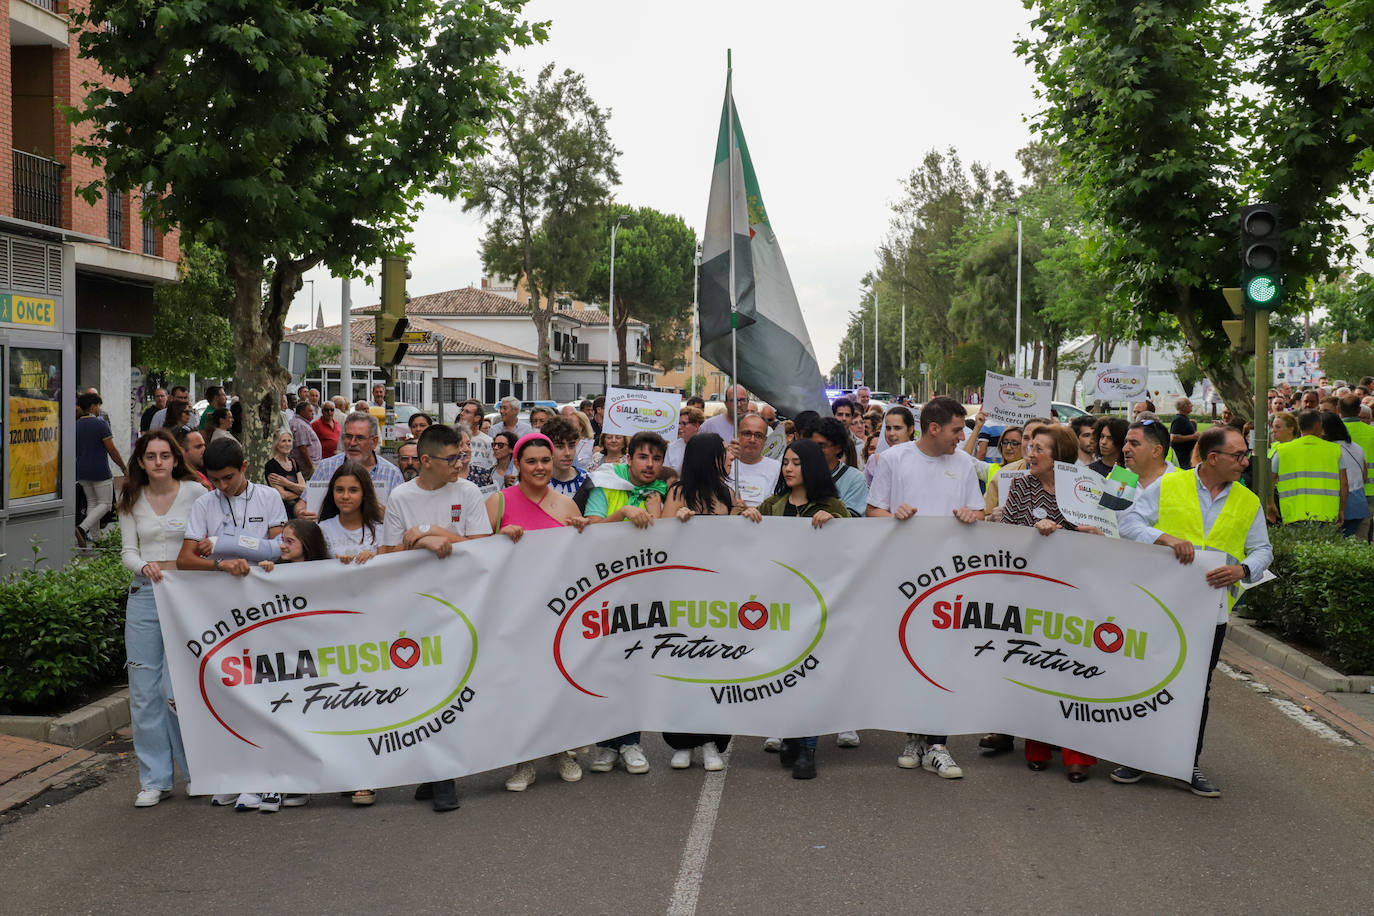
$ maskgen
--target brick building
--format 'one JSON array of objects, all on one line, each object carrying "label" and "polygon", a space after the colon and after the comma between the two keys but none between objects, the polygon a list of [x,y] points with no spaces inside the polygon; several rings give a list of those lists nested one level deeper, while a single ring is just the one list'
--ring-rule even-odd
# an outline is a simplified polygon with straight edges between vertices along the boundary
[{"label": "brick building", "polygon": [[154,286],[177,280],[178,233],[161,233],[138,219],[139,196],[126,194],[89,204],[74,192],[100,174],[87,160],[71,155],[86,127],[69,125],[58,106],[80,103],[87,83],[111,85],[93,63],[80,57],[75,36],[70,35],[66,0],[0,0],[0,56],[0,244],[0,360],[3,366],[0,418],[7,430],[0,471],[6,483],[0,495],[0,574],[9,569],[30,536],[42,536],[51,564],[60,565],[69,550],[74,524],[74,401],[76,393],[94,385],[101,392],[117,443],[126,453],[137,426],[134,417],[136,390],[131,381],[131,338],[152,333]]}]

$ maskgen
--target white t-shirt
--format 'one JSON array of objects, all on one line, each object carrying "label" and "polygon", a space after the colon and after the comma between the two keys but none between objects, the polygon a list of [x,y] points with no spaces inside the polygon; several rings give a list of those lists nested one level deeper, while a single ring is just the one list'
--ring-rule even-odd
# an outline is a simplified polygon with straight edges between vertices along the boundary
[{"label": "white t-shirt", "polygon": [[980,492],[974,458],[960,451],[932,458],[920,450],[914,441],[890,447],[878,463],[873,482],[869,489],[868,504],[890,512],[905,503],[915,508],[918,514],[934,517],[949,517],[955,508],[964,507],[983,510],[984,498]]},{"label": "white t-shirt", "polygon": [[730,472],[726,480],[727,486],[733,491],[735,487],[735,467],[739,468],[739,499],[747,506],[754,507],[773,494],[778,480],[781,464],[779,460],[765,457],[761,457],[757,463],[747,464],[742,461],[730,462]]},{"label": "white t-shirt", "polygon": [[663,465],[674,468],[680,475],[682,467],[687,440],[679,438],[668,443]]},{"label": "white t-shirt", "polygon": [[494,466],[495,462],[492,450],[492,440],[490,436],[476,431],[470,435],[471,460],[469,465],[481,469],[488,469]]},{"label": "white t-shirt", "polygon": [[734,424],[725,411],[705,420],[699,428],[698,432],[716,433],[727,444],[734,439]]},{"label": "white t-shirt", "polygon": [[218,490],[211,490],[198,497],[191,507],[185,530],[185,539],[199,541],[207,537],[217,535],[226,527],[238,528],[250,536],[265,538],[269,529],[284,525],[287,519],[281,497],[273,488],[250,482],[238,496],[230,498]]},{"label": "white t-shirt", "polygon": [[1365,458],[1362,447],[1354,443],[1340,442],[1341,450],[1341,455],[1339,463],[1339,470],[1344,472],[1347,485],[1348,493],[1362,492],[1364,487],[1364,478]]},{"label": "white t-shirt", "polygon": [[402,484],[392,490],[387,505],[381,543],[387,546],[399,546],[407,529],[424,525],[444,529],[456,535],[467,536],[490,534],[491,530],[482,493],[476,485],[462,478],[435,490],[421,489],[418,478]]},{"label": "white t-shirt", "polygon": [[365,524],[357,530],[349,530],[343,527],[339,516],[335,516],[319,523],[331,555],[336,556],[352,556],[364,549],[376,550],[382,531],[380,527],[374,529]]}]

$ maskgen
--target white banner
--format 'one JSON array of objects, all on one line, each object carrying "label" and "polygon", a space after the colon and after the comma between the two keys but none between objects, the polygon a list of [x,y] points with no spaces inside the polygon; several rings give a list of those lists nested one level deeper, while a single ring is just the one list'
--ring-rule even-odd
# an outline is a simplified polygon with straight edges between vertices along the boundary
[{"label": "white banner", "polygon": [[1024,379],[987,372],[983,392],[983,409],[992,423],[1023,426],[1027,420],[1037,417],[1049,417],[1053,392],[1052,380]]},{"label": "white banner", "polygon": [[1098,362],[1096,368],[1095,398],[1107,401],[1120,401],[1146,397],[1148,388],[1148,367],[1105,363]]},{"label": "white banner", "polygon": [[280,565],[271,573],[170,572],[155,589],[195,792],[262,791],[322,792],[413,783],[479,772],[642,729],[756,735],[809,735],[859,727],[940,734],[998,731],[1039,739],[1170,776],[1189,777],[1214,626],[1225,593],[1207,587],[1204,574],[1223,560],[1209,553],[1182,567],[1166,549],[1064,531],[1045,537],[1027,528],[936,519],[836,521],[817,531],[804,519],[702,518],[660,521],[646,532],[624,525],[528,532],[518,544],[500,536],[462,543],[442,561],[426,551],[382,555],[362,567],[341,568],[333,561]]},{"label": "white banner", "polygon": [[680,394],[673,392],[646,391],[611,387],[606,399],[603,431],[628,437],[640,432],[655,432],[669,442],[678,438],[677,423],[681,400]]},{"label": "white banner", "polygon": [[1009,470],[1003,469],[997,473],[996,478],[998,505],[1004,507],[1012,484],[1014,480],[1029,473],[1026,468]]},{"label": "white banner", "polygon": [[1119,537],[1118,512],[1130,507],[1135,498],[1136,490],[1134,486],[1108,478],[1084,466],[1066,462],[1055,462],[1055,495],[1058,506],[1065,519],[1074,524],[1095,526],[1112,538]]}]

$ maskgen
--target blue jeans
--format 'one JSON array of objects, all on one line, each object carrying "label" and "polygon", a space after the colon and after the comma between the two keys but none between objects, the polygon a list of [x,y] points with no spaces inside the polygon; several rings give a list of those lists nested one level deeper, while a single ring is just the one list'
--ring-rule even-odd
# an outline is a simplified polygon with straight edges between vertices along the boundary
[{"label": "blue jeans", "polygon": [[128,594],[125,634],[133,737],[141,788],[171,790],[173,786],[173,768],[175,763],[189,782],[189,771],[178,720],[171,706],[172,688],[152,585],[146,576],[134,575]]}]

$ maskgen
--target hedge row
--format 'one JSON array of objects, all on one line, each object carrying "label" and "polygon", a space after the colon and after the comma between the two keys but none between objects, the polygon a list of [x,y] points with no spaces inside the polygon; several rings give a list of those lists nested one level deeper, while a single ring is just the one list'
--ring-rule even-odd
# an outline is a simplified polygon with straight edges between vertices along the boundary
[{"label": "hedge row", "polygon": [[1332,657],[1337,668],[1347,675],[1374,674],[1374,571],[1374,550],[1364,541],[1344,538],[1332,529],[1283,526],[1269,528],[1276,559],[1271,569],[1279,579],[1248,592],[1241,612],[1260,621],[1281,637],[1313,645]]},{"label": "hedge row", "polygon": [[[124,625],[127,590],[132,577],[119,560],[120,538],[117,527],[100,540],[96,556],[79,558],[62,569],[44,569],[40,560],[33,569],[13,573],[0,580],[0,710],[25,713],[50,710],[84,689],[117,678],[125,664]],[[35,550],[37,560],[42,547]]]}]

